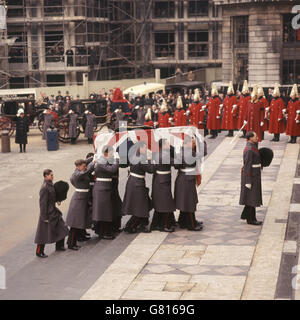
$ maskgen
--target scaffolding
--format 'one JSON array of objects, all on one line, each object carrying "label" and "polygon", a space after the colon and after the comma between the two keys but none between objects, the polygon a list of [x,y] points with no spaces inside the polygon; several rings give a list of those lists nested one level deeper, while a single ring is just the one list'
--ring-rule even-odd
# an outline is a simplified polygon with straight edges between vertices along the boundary
[{"label": "scaffolding", "polygon": [[1,66],[0,79],[0,88],[82,84],[83,74],[87,74],[90,81],[154,77],[154,68],[161,68],[163,78],[172,75],[179,66],[185,72],[201,68],[221,68],[221,41],[220,37],[222,22],[222,18],[211,0],[173,0],[47,0],[9,0],[7,7],[7,29],[0,45],[0,62]]}]

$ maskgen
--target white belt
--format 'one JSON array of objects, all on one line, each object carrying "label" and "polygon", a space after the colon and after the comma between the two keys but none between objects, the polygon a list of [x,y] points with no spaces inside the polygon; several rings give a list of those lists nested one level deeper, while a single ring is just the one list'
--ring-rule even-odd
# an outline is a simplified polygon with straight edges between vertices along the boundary
[{"label": "white belt", "polygon": [[111,182],[112,180],[112,178],[96,178],[96,181],[98,181]]},{"label": "white belt", "polygon": [[169,174],[172,172],[170,171],[158,171],[157,169],[156,173],[159,174],[165,175],[163,174],[167,175],[165,174]]},{"label": "white belt", "polygon": [[130,175],[134,177],[141,178],[142,178],[142,179],[146,177],[143,175],[141,175],[130,172]]},{"label": "white belt", "polygon": [[196,168],[187,168],[185,169],[180,169],[180,171],[185,172],[192,172],[196,170]]},{"label": "white belt", "polygon": [[89,192],[89,189],[75,189],[76,192]]},{"label": "white belt", "polygon": [[261,166],[261,164],[255,164],[251,166],[254,168],[260,168]]}]

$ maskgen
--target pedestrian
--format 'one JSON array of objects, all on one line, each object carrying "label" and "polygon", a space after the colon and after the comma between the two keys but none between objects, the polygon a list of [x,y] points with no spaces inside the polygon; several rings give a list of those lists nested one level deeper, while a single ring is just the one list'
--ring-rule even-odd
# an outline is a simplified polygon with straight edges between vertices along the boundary
[{"label": "pedestrian", "polygon": [[261,225],[262,222],[256,220],[256,207],[260,207],[262,204],[262,198],[261,175],[261,159],[260,154],[258,148],[258,137],[256,133],[252,131],[248,131],[246,135],[247,143],[243,153],[243,166],[241,172],[241,186],[240,199],[239,204],[244,206],[243,213],[242,211],[241,219],[246,220],[248,224],[253,225]]},{"label": "pedestrian", "polygon": [[46,244],[56,243],[56,251],[65,251],[64,244],[64,240],[67,235],[69,231],[62,217],[62,214],[55,205],[56,199],[56,195],[53,183],[54,175],[52,170],[46,169],[43,173],[44,181],[41,187],[40,192],[40,197],[39,201],[40,209],[40,215],[35,238],[34,242],[37,244],[36,255],[41,258],[47,258],[48,256],[44,253],[45,245]]},{"label": "pedestrian", "polygon": [[88,138],[88,144],[93,144],[94,130],[96,123],[96,118],[94,114],[89,110],[86,110],[84,115],[85,121],[85,137]]},{"label": "pedestrian", "polygon": [[14,121],[16,121],[16,128],[15,143],[18,144],[19,144],[20,149],[20,153],[24,152],[25,154],[26,150],[26,144],[28,143],[27,134],[29,130],[28,118],[26,117],[24,113],[24,109],[20,108],[17,113],[16,118],[15,116]]},{"label": "pedestrian", "polygon": [[78,119],[78,115],[72,110],[70,110],[68,115],[66,117],[70,119],[69,124],[69,137],[71,140],[71,144],[76,144],[77,135]]},{"label": "pedestrian", "polygon": [[297,136],[300,136],[300,104],[298,91],[297,86],[297,84],[294,84],[293,88],[290,95],[290,100],[287,107],[287,125],[286,134],[290,136],[290,140],[289,143],[296,143]]},{"label": "pedestrian", "polygon": [[46,140],[47,135],[47,131],[50,127],[54,127],[55,121],[53,114],[52,114],[50,109],[47,109],[43,111],[43,116],[44,120],[43,131],[42,139],[45,140]]},{"label": "pedestrian", "polygon": [[95,173],[96,181],[93,190],[93,221],[95,221],[95,231],[98,235],[100,239],[101,238],[109,240],[114,239],[113,225],[114,219],[113,191],[112,177],[116,175],[118,171],[119,165],[118,159],[114,158],[114,150],[111,146],[105,145],[102,151],[102,155],[97,161],[95,165]]},{"label": "pedestrian", "polygon": [[174,195],[176,207],[180,212],[178,223],[181,229],[185,228],[191,231],[200,231],[203,229],[202,222],[197,221],[195,217],[195,212],[197,207],[198,199],[197,191],[196,187],[197,179],[196,165],[197,153],[195,139],[187,136],[184,140],[184,146],[182,149],[180,154],[176,156],[174,167],[178,170],[177,177],[175,182],[175,186]]},{"label": "pedestrian", "polygon": [[159,142],[159,152],[155,155],[154,159],[155,163],[154,168],[155,169],[153,177],[152,186],[152,198],[154,210],[154,213],[150,229],[153,230],[157,230],[165,232],[175,232],[174,225],[175,220],[174,213],[175,209],[176,211],[175,202],[172,195],[171,186],[171,167],[174,163],[174,159],[171,156],[171,148],[169,143],[165,139],[161,139]]},{"label": "pedestrian", "polygon": [[149,196],[149,190],[146,186],[145,177],[145,173],[153,173],[154,171],[153,165],[148,162],[147,155],[147,147],[146,142],[140,141],[130,148],[129,154],[130,168],[129,177],[126,186],[122,209],[123,215],[131,215],[131,217],[123,230],[129,233],[146,232],[151,232],[147,228],[149,221],[149,213],[152,208],[151,200]]},{"label": "pedestrian", "polygon": [[90,184],[90,179],[89,175],[94,168],[94,162],[92,157],[88,160],[79,159],[75,161],[75,170],[70,179],[71,183],[75,187],[75,191],[72,197],[67,215],[66,222],[70,229],[68,240],[68,248],[72,250],[78,250],[77,242],[80,238],[80,240],[88,240],[89,238],[85,236],[85,230],[88,224],[88,217],[89,211],[88,200]]}]

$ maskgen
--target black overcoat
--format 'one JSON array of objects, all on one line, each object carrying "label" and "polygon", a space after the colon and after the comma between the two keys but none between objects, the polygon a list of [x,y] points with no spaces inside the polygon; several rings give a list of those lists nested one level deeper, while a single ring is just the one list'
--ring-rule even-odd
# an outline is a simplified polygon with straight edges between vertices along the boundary
[{"label": "black overcoat", "polygon": [[20,144],[27,144],[28,142],[27,138],[27,134],[29,130],[28,118],[25,116],[23,117],[15,117],[14,119],[16,122],[16,128],[15,143]]}]

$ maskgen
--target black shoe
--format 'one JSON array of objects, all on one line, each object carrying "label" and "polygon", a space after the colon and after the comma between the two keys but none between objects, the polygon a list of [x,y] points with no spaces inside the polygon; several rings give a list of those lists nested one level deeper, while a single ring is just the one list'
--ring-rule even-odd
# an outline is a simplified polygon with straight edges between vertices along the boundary
[{"label": "black shoe", "polygon": [[137,231],[139,232],[146,233],[151,233],[151,230],[149,229],[145,226],[140,226]]},{"label": "black shoe", "polygon": [[80,247],[76,245],[72,246],[71,247],[69,244],[68,249],[76,251],[79,250]]},{"label": "black shoe", "polygon": [[117,233],[120,233],[124,230],[122,228],[119,228],[112,230]]},{"label": "black shoe", "polygon": [[104,235],[106,236],[102,236],[102,239],[108,240],[112,240],[115,239],[115,236],[111,235]]},{"label": "black shoe", "polygon": [[43,253],[38,253],[40,254],[36,253],[36,256],[40,258],[46,258],[49,256]]},{"label": "black shoe", "polygon": [[193,228],[188,228],[189,231],[200,231],[204,228],[200,225],[197,225]]},{"label": "black shoe", "polygon": [[92,238],[88,237],[84,236],[85,237],[81,237],[77,239],[77,241],[82,242],[90,240]]},{"label": "black shoe", "polygon": [[159,230],[162,232],[169,232],[170,233],[175,231],[175,229],[173,227],[167,228],[166,227]]},{"label": "black shoe", "polygon": [[84,236],[85,234],[85,237],[89,237],[90,239],[91,235],[89,233],[85,232]]},{"label": "black shoe", "polygon": [[56,248],[56,251],[66,251],[66,248],[62,246],[63,247],[60,247]]},{"label": "black shoe", "polygon": [[196,220],[196,225],[203,225],[203,221],[200,221]]},{"label": "black shoe", "polygon": [[263,223],[260,221],[247,221],[247,224],[254,225],[260,225]]}]

